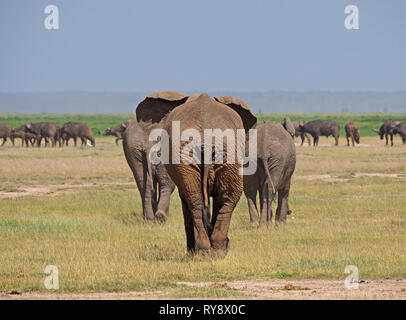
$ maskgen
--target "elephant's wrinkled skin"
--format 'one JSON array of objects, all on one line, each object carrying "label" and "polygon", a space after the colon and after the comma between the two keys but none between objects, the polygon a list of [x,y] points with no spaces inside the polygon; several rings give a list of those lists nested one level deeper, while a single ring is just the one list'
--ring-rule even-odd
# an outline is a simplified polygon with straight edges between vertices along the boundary
[{"label": "elephant's wrinkled skin", "polygon": [[123,147],[126,160],[132,171],[142,200],[143,214],[145,220],[152,220],[165,221],[169,216],[170,197],[175,188],[174,184],[167,173],[163,163],[155,165],[151,163],[149,155],[152,144],[149,140],[149,135],[151,128],[149,124],[132,120],[129,123],[123,135]]},{"label": "elephant's wrinkled skin", "polygon": [[399,123],[393,130],[393,134],[399,134],[401,136],[403,144],[406,144],[406,123]]},{"label": "elephant's wrinkled skin", "polygon": [[74,141],[75,148],[77,145],[77,139],[80,138],[81,140],[81,146],[84,146],[88,140],[90,141],[92,146],[95,146],[95,140],[93,137],[92,130],[90,126],[86,124],[77,122],[68,122],[64,124],[60,130],[60,136],[64,141],[66,144],[66,146],[68,146],[68,142],[71,137]]},{"label": "elephant's wrinkled skin", "polygon": [[52,147],[55,147],[56,143],[59,139],[60,128],[56,124],[47,122],[39,122],[41,123],[27,124],[23,126],[24,130],[25,131],[33,134],[36,136],[37,146],[40,147],[42,139],[46,140],[45,141],[45,147],[47,147],[51,140]]},{"label": "elephant's wrinkled skin", "polygon": [[269,121],[257,125],[257,171],[252,175],[244,175],[244,192],[247,199],[251,223],[256,224],[259,218],[256,202],[257,193],[259,192],[260,206],[260,223],[270,222],[272,218],[272,202],[277,192],[278,196],[278,203],[275,220],[284,223],[286,222],[286,215],[291,213],[288,202],[291,178],[295,169],[296,161],[296,151],[292,135],[282,126],[278,123],[273,123]]},{"label": "elephant's wrinkled skin", "polygon": [[355,123],[351,122],[350,122],[345,125],[345,129],[347,142],[347,146],[350,146],[350,141],[349,139],[351,138],[352,145],[354,148],[354,140],[358,145],[360,142],[360,138],[358,126]]},{"label": "elephant's wrinkled skin", "polygon": [[382,141],[385,135],[386,145],[387,147],[388,145],[388,135],[390,136],[391,144],[392,147],[393,145],[393,130],[397,125],[401,123],[400,121],[395,121],[391,119],[388,119],[384,121],[379,130],[375,129],[373,129],[380,137],[380,138]]},{"label": "elephant's wrinkled skin", "polygon": [[329,137],[331,134],[335,139],[335,144],[337,147],[339,140],[339,130],[340,128],[338,123],[332,120],[313,120],[302,125],[299,127],[299,131],[310,134],[313,138],[313,145],[318,146],[319,137],[324,136]]},{"label": "elephant's wrinkled skin", "polygon": [[11,141],[14,147],[14,138],[12,135],[12,127],[7,124],[0,124],[0,139],[3,139],[3,141],[1,145],[2,147],[6,142],[8,137]]},{"label": "elephant's wrinkled skin", "polygon": [[[170,93],[159,93],[148,97],[158,100],[154,108],[145,108],[138,106],[136,119],[155,122],[166,118],[163,128],[169,135],[169,164],[165,165],[168,173],[178,188],[182,204],[188,251],[192,253],[202,252],[226,251],[229,241],[227,236],[232,213],[241,195],[243,188],[242,176],[238,173],[242,164],[236,163],[230,163],[226,160],[227,154],[227,145],[225,144],[223,152],[223,160],[217,164],[199,164],[194,160],[188,164],[181,161],[177,163],[172,163],[172,153],[176,154],[179,150],[172,149],[172,142],[177,139],[172,135],[172,126],[175,120],[180,122],[180,135],[186,129],[195,129],[204,140],[204,129],[218,129],[222,130],[229,129],[236,135],[236,129],[251,129],[256,123],[256,118],[245,104],[240,100],[233,97],[217,97],[216,101],[205,94],[191,96],[187,102],[178,106],[174,105],[166,96],[172,97]],[[193,141],[199,154],[204,152],[204,142]],[[211,156],[215,157],[219,155],[218,151],[211,149],[212,142],[207,142],[211,152]],[[209,197],[213,197],[213,214],[210,222],[210,206]],[[187,142],[182,142],[180,146],[180,152],[184,152]],[[159,106],[158,102],[165,100],[169,103],[165,106]],[[242,143],[234,145],[233,152],[242,147]],[[205,163],[203,154],[202,162]]]},{"label": "elephant's wrinkled skin", "polygon": [[116,137],[115,141],[116,145],[118,145],[118,141],[123,139],[123,135],[127,127],[127,125],[125,124],[121,124],[117,126],[112,128],[107,128],[103,134],[105,136],[111,135]]}]

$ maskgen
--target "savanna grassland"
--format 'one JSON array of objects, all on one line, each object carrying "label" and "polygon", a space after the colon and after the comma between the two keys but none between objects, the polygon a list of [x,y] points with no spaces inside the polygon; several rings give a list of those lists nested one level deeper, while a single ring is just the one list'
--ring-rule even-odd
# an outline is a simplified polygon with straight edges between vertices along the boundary
[{"label": "savanna grassland", "polygon": [[[164,225],[143,222],[141,202],[130,170],[125,160],[121,146],[115,146],[113,137],[96,137],[96,148],[85,147],[43,148],[21,148],[18,140],[15,148],[8,142],[0,150],[0,292],[44,293],[45,266],[52,265],[58,266],[60,293],[115,292],[152,292],[152,297],[187,298],[203,297],[220,298],[242,297],[255,298],[257,293],[240,290],[223,283],[239,280],[270,279],[295,281],[321,279],[342,282],[346,277],[344,270],[347,265],[358,266],[361,279],[406,279],[406,148],[397,135],[394,139],[395,147],[385,147],[383,141],[371,131],[371,137],[365,123],[361,126],[361,144],[354,148],[345,146],[345,138],[341,135],[339,147],[333,147],[333,139],[320,138],[320,147],[297,146],[297,166],[292,181],[290,206],[293,211],[284,227],[275,225],[256,227],[250,225],[246,199],[243,194],[233,216],[229,233],[230,249],[226,258],[189,257],[186,253],[186,245],[180,201],[176,190],[172,196],[169,221]],[[109,115],[94,116],[90,126],[102,129],[129,119],[131,115],[120,115],[108,120]],[[14,126],[18,125],[16,117],[23,122],[21,115],[1,115],[0,123],[8,122]],[[368,121],[369,128],[378,126],[388,115],[380,115]],[[214,282],[220,284],[211,286],[190,286],[196,282]],[[36,115],[35,121],[50,121],[45,115]],[[395,119],[406,121],[406,115],[390,115]],[[348,120],[341,115],[335,115],[341,123]],[[351,120],[357,122],[364,115],[355,115]],[[93,115],[81,115],[85,123]],[[264,115],[259,118],[274,119],[274,115]],[[293,120],[301,115],[290,115]]]}]

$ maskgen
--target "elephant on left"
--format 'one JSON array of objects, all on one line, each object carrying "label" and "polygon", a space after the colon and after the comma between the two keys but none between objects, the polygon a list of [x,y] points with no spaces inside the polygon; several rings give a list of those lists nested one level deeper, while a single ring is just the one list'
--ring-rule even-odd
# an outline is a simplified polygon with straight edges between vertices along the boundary
[{"label": "elephant on left", "polygon": [[12,129],[10,125],[6,124],[0,124],[0,140],[2,137],[3,141],[1,145],[2,146],[3,146],[7,140],[7,138],[11,138],[10,139],[14,147],[14,138],[12,135]]},{"label": "elephant on left", "polygon": [[157,110],[172,108],[182,104],[187,100],[188,96],[173,92],[158,92],[146,97],[139,105],[143,107],[152,120],[146,120],[142,119],[136,120],[131,120],[123,134],[123,147],[126,159],[133,173],[139,191],[142,199],[143,215],[145,220],[150,221],[154,220],[163,222],[167,220],[169,216],[170,197],[175,188],[175,184],[169,176],[163,163],[155,164],[151,163],[150,154],[151,148],[156,142],[149,141],[150,132],[154,129],[162,129],[163,124],[162,117]]}]

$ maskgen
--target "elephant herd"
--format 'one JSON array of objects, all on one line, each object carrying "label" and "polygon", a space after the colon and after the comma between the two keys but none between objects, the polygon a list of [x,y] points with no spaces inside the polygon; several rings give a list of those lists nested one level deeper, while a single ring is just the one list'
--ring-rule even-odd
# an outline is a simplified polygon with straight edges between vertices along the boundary
[{"label": "elephant herd", "polygon": [[[272,202],[277,201],[275,223],[285,223],[287,215],[291,213],[288,202],[292,177],[296,164],[296,151],[293,137],[301,136],[301,146],[306,138],[310,146],[310,136],[313,136],[313,145],[317,147],[320,136],[333,136],[338,146],[339,124],[331,120],[297,121],[292,123],[288,117],[281,123],[266,121],[257,124],[257,118],[248,106],[241,99],[231,96],[210,97],[206,94],[185,95],[177,92],[161,91],[147,96],[136,108],[136,118],[113,128],[108,128],[103,134],[116,136],[116,144],[122,139],[125,158],[132,172],[141,196],[144,220],[164,222],[169,218],[170,198],[176,186],[181,200],[187,248],[189,253],[226,253],[229,244],[228,233],[232,214],[243,192],[247,199],[251,224],[269,223],[272,218]],[[96,145],[89,125],[76,122],[67,122],[61,128],[53,123],[41,122],[23,125],[15,130],[6,124],[0,125],[0,136],[4,144],[9,136],[14,145],[14,138],[21,138],[23,144],[40,146],[43,138],[46,146],[67,145],[71,138],[77,145],[77,139],[81,139],[82,144]],[[406,123],[399,123],[387,119],[379,130],[374,129],[387,144],[389,134],[393,146],[393,134],[400,134],[406,144]],[[360,139],[357,124],[350,122],[345,127],[347,145],[359,143]],[[225,133],[231,134],[236,139],[228,139]],[[256,200],[258,193],[260,206],[258,211]],[[251,156],[252,147],[256,152]],[[180,158],[189,160],[180,162]],[[216,143],[221,141],[220,148]]]}]

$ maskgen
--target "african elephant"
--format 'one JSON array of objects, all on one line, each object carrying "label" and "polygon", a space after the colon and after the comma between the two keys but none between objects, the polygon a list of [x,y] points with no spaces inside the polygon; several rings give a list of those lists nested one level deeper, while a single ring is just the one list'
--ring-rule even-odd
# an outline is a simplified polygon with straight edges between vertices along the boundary
[{"label": "african elephant", "polygon": [[399,123],[393,130],[393,134],[399,134],[401,136],[403,144],[406,144],[406,123]]},{"label": "african elephant", "polygon": [[60,128],[56,124],[47,122],[41,122],[39,123],[30,124],[30,123],[23,126],[25,132],[28,132],[35,135],[36,137],[37,142],[37,146],[40,147],[42,139],[46,140],[45,141],[45,146],[46,148],[49,144],[51,139],[52,148],[56,146],[56,141],[58,141]]},{"label": "african elephant", "polygon": [[111,135],[116,137],[115,141],[116,145],[118,145],[118,141],[123,139],[123,135],[127,127],[128,126],[124,123],[112,128],[107,128],[103,134],[105,136]]},{"label": "african elephant", "polygon": [[0,140],[2,137],[3,141],[1,145],[2,146],[3,146],[7,140],[8,136],[9,137],[14,147],[14,139],[12,135],[12,129],[10,125],[6,124],[0,124]]},{"label": "african elephant", "polygon": [[[272,218],[272,202],[278,193],[278,203],[275,220],[282,223],[286,223],[286,215],[291,213],[288,202],[291,180],[292,175],[295,169],[296,161],[296,150],[292,137],[292,133],[287,131],[286,127],[282,126],[278,123],[274,123],[270,121],[257,125],[257,169],[255,173],[251,175],[244,175],[244,193],[247,199],[251,223],[256,224],[260,217],[260,223],[270,222]],[[260,216],[259,218],[256,201],[258,191],[260,202]]]},{"label": "african elephant", "polygon": [[383,140],[384,135],[385,136],[386,144],[387,147],[388,145],[388,135],[390,136],[391,144],[392,147],[393,145],[393,130],[397,125],[401,123],[400,121],[395,121],[391,119],[388,119],[384,121],[379,130],[375,129],[372,130],[379,134],[381,140]]},{"label": "african elephant", "polygon": [[[196,95],[191,96],[186,102],[181,98],[176,105],[168,93],[168,97],[162,96],[152,96],[156,101],[153,108],[148,108],[140,104],[136,111],[138,121],[160,122],[164,121],[163,130],[167,133],[168,140],[162,144],[167,146],[168,150],[161,153],[168,156],[165,166],[169,175],[177,186],[182,203],[182,208],[187,241],[187,248],[190,253],[205,252],[225,252],[228,247],[229,240],[227,236],[233,210],[241,196],[243,188],[243,183],[240,170],[243,166],[235,159],[236,153],[243,155],[245,132],[256,125],[256,118],[247,105],[239,99],[232,97],[217,97],[213,99],[206,94]],[[226,133],[233,136],[229,142],[228,136],[224,145],[213,144],[213,139],[223,140]],[[209,197],[213,198],[213,214],[210,218],[210,204]],[[230,160],[233,156],[235,161]]]},{"label": "african elephant", "polygon": [[165,109],[169,105],[175,106],[184,103],[188,97],[178,93],[172,92],[160,92],[148,96],[139,104],[137,108],[144,108],[146,113],[157,121],[131,120],[123,133],[123,147],[126,160],[132,171],[142,198],[143,214],[145,220],[149,220],[166,221],[169,216],[170,197],[175,188],[175,185],[169,176],[163,163],[152,164],[150,157],[151,148],[154,144],[153,141],[149,141],[149,137],[152,130],[162,128],[163,124],[160,120],[155,119],[154,109],[158,112],[161,108]]},{"label": "african elephant", "polygon": [[81,146],[84,146],[89,139],[91,142],[91,146],[95,147],[95,140],[93,137],[92,130],[90,126],[86,124],[77,122],[70,122],[72,121],[65,123],[62,127],[60,131],[60,135],[63,140],[65,141],[66,145],[67,146],[68,146],[68,142],[71,137],[74,141],[75,148],[77,145],[77,139],[80,138],[82,143]]},{"label": "african elephant", "polygon": [[350,146],[349,138],[351,138],[352,145],[354,148],[354,140],[358,145],[360,142],[360,138],[358,126],[354,123],[352,122],[350,122],[345,125],[345,129],[347,142],[347,146]]},{"label": "african elephant", "polygon": [[309,134],[300,130],[300,127],[304,125],[306,123],[302,120],[298,120],[300,121],[295,121],[291,123],[293,124],[295,131],[295,137],[301,137],[301,142],[300,146],[303,146],[305,138],[306,138],[307,141],[309,146],[311,145],[310,138]]},{"label": "african elephant", "polygon": [[339,130],[340,128],[338,123],[332,120],[314,120],[304,124],[299,127],[300,132],[309,133],[313,138],[313,145],[318,147],[319,136],[325,136],[327,137],[331,135],[335,138],[335,145],[338,146],[339,138]]}]

